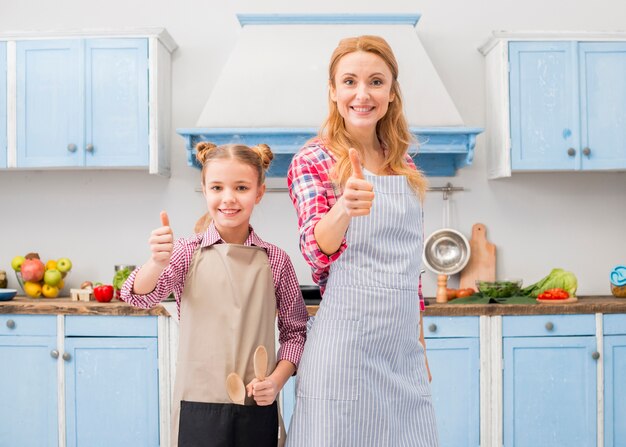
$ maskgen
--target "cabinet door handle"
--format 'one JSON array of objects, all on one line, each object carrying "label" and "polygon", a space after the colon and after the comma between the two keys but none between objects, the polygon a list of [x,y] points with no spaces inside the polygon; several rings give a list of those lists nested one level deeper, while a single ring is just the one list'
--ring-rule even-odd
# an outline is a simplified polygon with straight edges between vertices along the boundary
[{"label": "cabinet door handle", "polygon": [[14,320],[7,320],[6,323],[7,328],[12,329],[14,329],[16,324]]},{"label": "cabinet door handle", "polygon": [[592,357],[594,360],[598,360],[600,357],[600,353],[596,351],[592,353]]},{"label": "cabinet door handle", "polygon": [[71,143],[69,145],[68,143],[67,150],[70,152],[76,152],[77,148],[77,146],[75,144]]},{"label": "cabinet door handle", "polygon": [[59,351],[57,350],[52,350],[50,353],[51,357],[57,359],[59,356]]},{"label": "cabinet door handle", "polygon": [[64,352],[62,356],[63,360],[68,361],[71,359],[71,355],[67,352]]},{"label": "cabinet door handle", "polygon": [[588,147],[584,147],[582,151],[583,155],[589,157],[591,152],[590,148]]},{"label": "cabinet door handle", "polygon": [[569,148],[568,148],[567,152],[568,156],[572,157],[575,156],[576,152],[577,151],[573,148],[571,147]]},{"label": "cabinet door handle", "polygon": [[429,331],[432,332],[436,332],[437,330],[437,325],[433,323],[428,326]]},{"label": "cabinet door handle", "polygon": [[94,146],[92,144],[88,144],[86,147],[86,151],[92,153],[93,153],[94,149]]},{"label": "cabinet door handle", "polygon": [[549,331],[552,331],[554,328],[554,324],[551,322],[547,322],[545,325],[545,329]]}]

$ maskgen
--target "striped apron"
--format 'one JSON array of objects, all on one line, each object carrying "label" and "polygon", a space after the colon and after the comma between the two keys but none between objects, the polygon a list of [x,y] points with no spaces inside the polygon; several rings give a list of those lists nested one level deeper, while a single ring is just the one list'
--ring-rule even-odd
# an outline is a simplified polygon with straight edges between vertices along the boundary
[{"label": "striped apron", "polygon": [[296,405],[287,440],[287,447],[367,447],[438,446],[435,417],[425,363],[424,349],[419,340],[419,304],[418,289],[423,243],[423,217],[420,202],[404,176],[377,176],[366,174],[366,179],[374,185],[375,197],[370,215],[352,218],[346,237],[349,248],[331,265],[329,278],[322,302],[308,334],[298,373]]}]

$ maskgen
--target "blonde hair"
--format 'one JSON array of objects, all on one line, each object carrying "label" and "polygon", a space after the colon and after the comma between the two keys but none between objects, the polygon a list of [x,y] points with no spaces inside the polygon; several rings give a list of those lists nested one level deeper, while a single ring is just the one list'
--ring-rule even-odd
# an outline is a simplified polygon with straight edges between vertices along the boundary
[{"label": "blonde hair", "polygon": [[196,159],[202,166],[202,184],[204,187],[205,181],[205,174],[206,168],[212,160],[221,159],[234,159],[250,166],[254,168],[258,175],[258,186],[264,184],[265,180],[265,172],[269,167],[274,156],[269,146],[265,144],[261,144],[251,147],[239,144],[227,144],[218,146],[212,143],[206,142],[199,142],[196,146]]},{"label": "blonde hair", "polygon": [[[205,187],[205,171],[210,162],[217,159],[235,159],[254,168],[258,175],[258,186],[262,185],[265,181],[265,172],[269,167],[273,158],[273,154],[269,146],[262,144],[251,147],[235,144],[228,144],[218,146],[209,142],[199,142],[196,146],[196,159],[202,166],[201,182]],[[199,218],[194,227],[194,233],[200,233],[206,231],[211,222],[211,215],[207,212]]]},{"label": "blonde hair", "polygon": [[[404,113],[401,93],[398,81],[398,64],[392,50],[386,41],[382,37],[367,35],[342,39],[332,54],[329,66],[329,81],[335,89],[335,77],[338,63],[345,55],[359,51],[371,53],[380,57],[390,69],[392,76],[391,96],[395,99],[389,103],[387,112],[378,122],[376,126],[377,137],[386,150],[383,170],[391,174],[406,176],[410,185],[423,201],[427,186],[427,180],[421,171],[413,169],[408,163],[405,157],[409,147],[412,143],[416,143],[409,129]],[[331,172],[331,179],[342,187],[353,172],[348,154],[349,148],[354,147],[361,150],[359,143],[348,133],[343,118],[340,114],[336,102],[332,100],[329,91],[329,113],[318,135],[333,154],[337,161]]]}]

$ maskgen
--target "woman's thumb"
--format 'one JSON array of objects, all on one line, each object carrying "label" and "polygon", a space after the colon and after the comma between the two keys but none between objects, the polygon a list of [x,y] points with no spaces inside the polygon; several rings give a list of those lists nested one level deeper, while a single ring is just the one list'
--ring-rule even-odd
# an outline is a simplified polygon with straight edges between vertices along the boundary
[{"label": "woman's thumb", "polygon": [[352,167],[352,176],[360,179],[364,179],[364,175],[362,169],[359,154],[357,150],[353,148],[349,148],[349,155]]}]

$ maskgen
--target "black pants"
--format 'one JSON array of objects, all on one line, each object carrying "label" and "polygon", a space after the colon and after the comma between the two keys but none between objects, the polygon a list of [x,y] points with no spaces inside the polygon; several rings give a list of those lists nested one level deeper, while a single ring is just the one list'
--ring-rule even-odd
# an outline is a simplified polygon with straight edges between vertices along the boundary
[{"label": "black pants", "polygon": [[278,411],[276,402],[268,406],[246,406],[234,404],[208,403],[181,401],[178,443],[179,447],[276,447],[278,439]]}]

